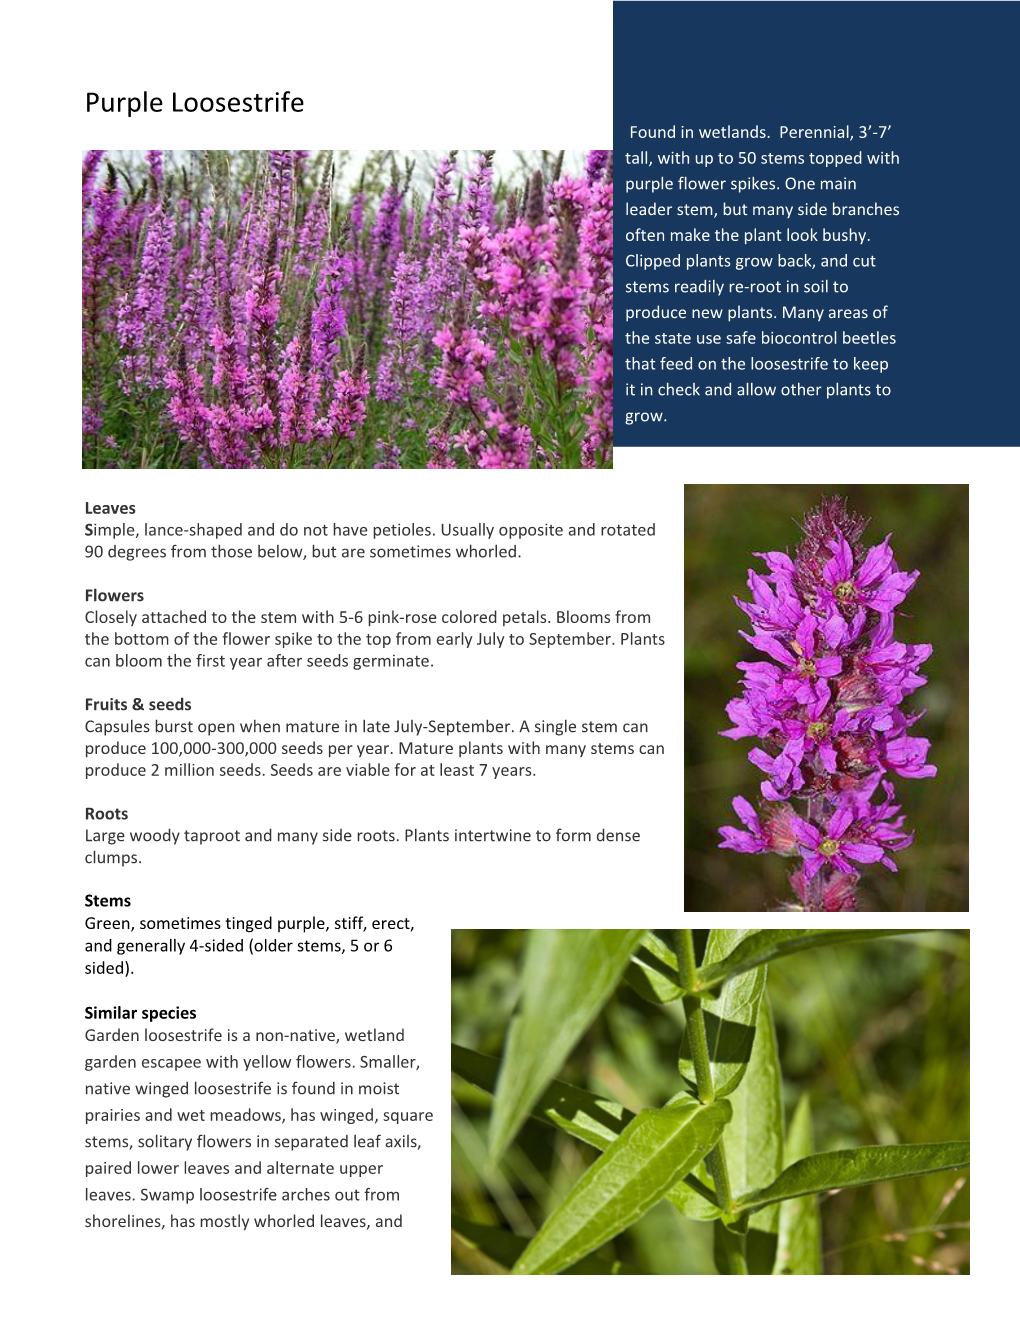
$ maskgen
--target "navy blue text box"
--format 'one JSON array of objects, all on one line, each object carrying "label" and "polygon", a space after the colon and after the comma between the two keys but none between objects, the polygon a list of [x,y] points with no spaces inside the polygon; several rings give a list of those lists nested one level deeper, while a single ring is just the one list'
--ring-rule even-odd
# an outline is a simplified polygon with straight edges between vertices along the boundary
[{"label": "navy blue text box", "polygon": [[[1016,410],[1005,406],[1016,376],[1017,334],[1016,68],[1020,15],[1016,3],[660,3],[630,0],[614,5],[615,283],[623,311],[616,319],[615,443],[624,446],[743,445],[1016,445]],[[816,269],[636,268],[625,265],[628,255],[687,257],[695,252],[708,256],[812,255]],[[814,346],[727,345],[727,334],[766,333],[895,334],[896,345]],[[899,164],[843,167],[738,164],[740,153],[853,153],[898,154]],[[776,191],[627,191],[627,180],[678,178],[777,180]],[[754,359],[887,360],[887,372],[749,370]],[[742,242],[745,230],[806,230],[867,231],[869,242]],[[898,205],[896,217],[798,216],[800,204]],[[867,320],[781,319],[783,306],[868,308]],[[780,125],[796,128],[851,126],[853,140],[780,138]],[[785,179],[856,178],[856,191],[786,190]],[[687,151],[692,163],[648,168],[627,163],[627,154]],[[849,282],[849,293],[785,293],[786,279],[802,284],[827,279]],[[687,320],[628,320],[627,312],[658,305],[688,308]],[[662,395],[660,387],[733,384],[732,397]],[[817,258],[847,253],[877,258],[868,268],[821,270]],[[758,126],[769,139],[701,138],[699,128]],[[627,359],[694,361],[694,370],[627,370]],[[729,283],[778,280],[780,293],[742,296],[728,291]],[[672,293],[672,284],[707,280],[727,285],[725,294]],[[626,203],[674,205],[674,212],[661,218],[628,216]],[[871,396],[825,398],[825,386],[870,383]],[[746,370],[698,371],[698,361],[728,357],[748,363]],[[755,205],[793,205],[793,219],[752,217]],[[727,319],[735,306],[771,308],[776,319]],[[675,215],[676,204],[714,205],[718,219]],[[638,139],[630,130],[676,126],[675,139]],[[777,388],[774,396],[738,397],[737,388],[748,382]],[[626,291],[636,282],[669,283],[670,296]],[[798,383],[824,387],[816,398],[780,394]],[[655,345],[655,334],[690,334],[691,345]],[[663,413],[666,423],[627,422],[627,413]],[[667,242],[626,239],[639,230],[667,233]],[[710,232],[710,240],[669,241],[670,233]],[[723,318],[694,319],[691,308],[723,308]],[[748,216],[722,217],[722,204],[748,206]],[[720,229],[741,233],[738,242],[715,242]],[[649,345],[627,344],[628,331],[650,336]],[[697,344],[698,335],[721,334],[722,345]],[[694,156],[715,154],[712,166],[695,165]],[[717,162],[719,153],[733,153],[733,164]]]}]

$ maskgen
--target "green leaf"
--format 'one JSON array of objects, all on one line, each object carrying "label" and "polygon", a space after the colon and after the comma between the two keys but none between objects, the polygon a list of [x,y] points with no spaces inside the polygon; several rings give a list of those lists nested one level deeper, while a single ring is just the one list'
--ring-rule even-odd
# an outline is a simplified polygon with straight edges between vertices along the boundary
[{"label": "green leaf", "polygon": [[[528,1240],[493,1226],[478,1224],[453,1213],[451,1220],[452,1231],[471,1246],[509,1271],[528,1246]],[[619,1262],[607,1261],[592,1255],[563,1272],[573,1275],[607,1275],[627,1272]]]},{"label": "green leaf", "polygon": [[626,983],[644,999],[654,1004],[665,1004],[677,1000],[682,994],[676,956],[671,948],[651,932],[647,931],[634,954],[625,974]]},{"label": "green leaf", "polygon": [[[781,1073],[774,1024],[768,998],[766,993],[762,998],[752,1052],[745,1079],[731,1097],[733,1117],[725,1132],[725,1151],[731,1191],[737,1201],[750,1190],[770,1184],[783,1169],[783,1113]],[[746,1245],[748,1270],[752,1274],[771,1274],[776,1256],[779,1221],[779,1206],[769,1206],[750,1218]]]},{"label": "green leaf", "polygon": [[[602,1151],[620,1135],[636,1115],[615,1102],[555,1079],[534,1104],[530,1116],[556,1128]],[[493,1092],[500,1065],[499,1060],[453,1044],[452,1049],[452,1070],[467,1081],[487,1092]],[[680,1182],[666,1196],[682,1214],[695,1219],[717,1218],[721,1211],[699,1191]],[[690,1098],[685,1092],[670,1100],[666,1108],[672,1108],[687,1102]],[[704,1188],[708,1196],[713,1194],[710,1188]]]},{"label": "green leaf", "polygon": [[538,930],[529,930],[522,974],[523,987],[520,1008],[512,1021],[495,1094],[489,1142],[491,1155],[498,1158],[512,1141],[536,1101],[608,999],[621,978],[643,930]]},{"label": "green leaf", "polygon": [[919,932],[896,929],[870,930],[859,929],[841,930],[827,929],[773,930],[758,930],[750,933],[715,962],[709,960],[713,952],[710,944],[706,954],[706,962],[698,971],[698,990],[709,990],[778,958],[806,950],[825,946],[906,934],[914,934]]},{"label": "green leaf", "polygon": [[[821,1255],[822,1231],[820,1208],[815,1197],[784,1200],[779,1206],[779,1227],[775,1274],[823,1274]],[[813,1154],[814,1142],[809,1095],[804,1094],[799,1102],[790,1125],[786,1141],[786,1158],[789,1163],[797,1162]]]},{"label": "green leaf", "polygon": [[[737,1089],[747,1069],[754,1043],[756,1022],[768,970],[760,965],[742,976],[729,978],[715,1000],[705,1003],[703,1012],[713,1084],[716,1097],[724,1097]],[[717,964],[724,959],[749,936],[762,933],[736,929],[711,930],[706,949],[706,962]],[[679,1065],[681,1074],[690,1085],[697,1086],[694,1063],[690,1052],[689,1033],[685,1032],[681,1049]]]},{"label": "green leaf", "polygon": [[558,1274],[594,1251],[638,1220],[701,1161],[717,1142],[732,1112],[728,1102],[722,1101],[705,1106],[690,1098],[669,1109],[648,1109],[639,1113],[607,1151],[589,1168],[543,1226],[514,1267],[513,1274]]},{"label": "green leaf", "polygon": [[734,1208],[737,1214],[753,1213],[765,1206],[792,1198],[845,1188],[867,1185],[882,1181],[962,1168],[969,1164],[969,1141],[930,1144],[874,1146],[863,1147],[807,1157],[791,1165],[771,1185],[741,1197]]},{"label": "green leaf", "polygon": [[[621,1134],[634,1115],[621,1105],[555,1079],[533,1103],[529,1116],[540,1119],[601,1150]],[[487,1092],[494,1092],[501,1061],[456,1045],[452,1045],[452,1069],[460,1076]]]}]

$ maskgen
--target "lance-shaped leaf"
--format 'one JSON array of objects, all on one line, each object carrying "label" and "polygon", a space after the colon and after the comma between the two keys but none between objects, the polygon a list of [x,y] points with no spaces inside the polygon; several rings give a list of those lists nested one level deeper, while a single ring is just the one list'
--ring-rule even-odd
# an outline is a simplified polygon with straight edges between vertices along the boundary
[{"label": "lance-shaped leaf", "polygon": [[[555,1079],[533,1102],[530,1116],[544,1121],[601,1150],[622,1133],[634,1115],[620,1104]],[[488,1093],[494,1092],[501,1061],[456,1045],[452,1045],[452,1069],[461,1077]]]},{"label": "lance-shaped leaf", "polygon": [[765,1206],[792,1198],[965,1167],[969,1164],[969,1142],[875,1146],[863,1147],[807,1157],[791,1165],[770,1185],[741,1197],[734,1208],[736,1214],[754,1213]]},{"label": "lance-shaped leaf", "polygon": [[677,1000],[682,994],[676,956],[675,952],[651,931],[646,931],[625,973],[626,983],[644,999],[654,1004],[665,1004]]},{"label": "lance-shaped leaf", "polygon": [[[535,1103],[530,1116],[603,1151],[620,1135],[636,1115],[616,1102],[554,1079]],[[457,1045],[452,1045],[452,1070],[483,1091],[493,1092],[500,1065],[499,1060]],[[680,1212],[691,1218],[703,1219],[718,1218],[720,1209],[693,1186],[686,1186],[681,1181],[666,1196]],[[673,1098],[665,1108],[687,1103],[690,1097],[683,1092]],[[705,1195],[713,1195],[711,1188],[704,1188]]]},{"label": "lance-shaped leaf", "polygon": [[490,1133],[490,1151],[495,1158],[505,1151],[538,1098],[608,999],[621,978],[643,930],[541,930],[529,930],[522,974],[522,996],[519,1009],[512,1021],[496,1089]]},{"label": "lance-shaped leaf", "polygon": [[[528,1246],[529,1240],[492,1226],[475,1223],[453,1213],[451,1220],[452,1231],[466,1243],[509,1271]],[[607,1275],[627,1272],[619,1262],[606,1261],[596,1256],[589,1256],[563,1272],[573,1275]]]},{"label": "lance-shaped leaf", "polygon": [[[818,1201],[813,1197],[803,1197],[784,1201],[778,1206],[779,1214],[778,1245],[774,1272],[778,1274],[819,1274],[823,1273],[821,1256],[822,1234],[821,1216]],[[787,1134],[785,1155],[787,1162],[792,1164],[813,1154],[814,1144],[810,1100],[806,1093],[799,1101]]]},{"label": "lance-shaped leaf", "polygon": [[512,1270],[514,1274],[558,1274],[636,1222],[705,1157],[715,1145],[732,1113],[729,1103],[721,1100],[705,1107],[691,1097],[669,1109],[647,1109],[638,1114],[624,1132],[586,1172],[546,1222]]},{"label": "lance-shaped leaf", "polygon": [[[716,999],[705,1002],[703,1014],[714,1090],[717,1097],[725,1096],[736,1090],[747,1069],[754,1043],[759,1006],[764,992],[767,970],[759,965],[744,975],[728,979]],[[706,949],[706,963],[719,964],[750,935],[758,933],[739,929],[717,929],[711,931]],[[690,1049],[689,1033],[685,1032],[680,1055],[680,1073],[690,1085],[698,1085]]]},{"label": "lance-shaped leaf", "polygon": [[710,990],[776,959],[807,950],[830,945],[874,939],[920,932],[895,929],[881,930],[836,930],[826,929],[776,930],[758,930],[751,932],[740,932],[745,936],[721,957],[714,955],[710,944],[704,965],[697,971],[698,990]]}]

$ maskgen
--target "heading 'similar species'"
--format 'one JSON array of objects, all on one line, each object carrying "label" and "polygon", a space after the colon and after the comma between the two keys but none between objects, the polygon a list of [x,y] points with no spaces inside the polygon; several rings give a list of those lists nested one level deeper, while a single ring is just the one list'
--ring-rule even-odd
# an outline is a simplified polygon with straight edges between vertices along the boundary
[{"label": "heading 'similar species'", "polygon": [[743,694],[726,706],[733,725],[722,736],[759,740],[747,757],[764,775],[759,809],[741,796],[732,801],[744,828],[723,827],[720,847],[746,853],[772,852],[798,860],[789,880],[802,908],[811,911],[855,910],[860,865],[880,863],[896,871],[892,854],[911,844],[889,775],[922,779],[937,774],[927,760],[930,743],[908,732],[924,712],[908,714],[902,709],[905,698],[928,681],[918,671],[933,651],[929,644],[908,645],[894,638],[896,613],[920,574],[898,570],[888,539],[866,549],[861,542],[867,521],[849,511],[841,497],[831,497],[805,517],[804,537],[793,558],[782,552],[758,553],[769,572],[747,574],[751,602],[735,601],[751,620],[752,630],[740,634],[767,659],[741,663]]}]

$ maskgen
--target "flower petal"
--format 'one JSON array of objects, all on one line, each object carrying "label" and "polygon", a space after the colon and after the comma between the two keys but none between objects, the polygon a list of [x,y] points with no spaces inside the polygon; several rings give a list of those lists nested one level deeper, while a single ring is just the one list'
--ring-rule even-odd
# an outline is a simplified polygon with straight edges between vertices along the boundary
[{"label": "flower petal", "polygon": [[842,845],[841,850],[847,857],[864,864],[873,863],[882,860],[884,853],[882,848],[877,845],[858,842],[847,842]]},{"label": "flower petal", "polygon": [[846,641],[849,633],[848,625],[841,615],[836,612],[823,624],[823,635],[828,646],[834,650],[841,648]]},{"label": "flower petal", "polygon": [[817,827],[812,823],[797,816],[791,823],[791,829],[794,837],[799,845],[812,851],[817,850],[821,843],[821,834]]},{"label": "flower petal", "polygon": [[744,853],[758,853],[764,850],[763,842],[750,833],[728,826],[723,826],[719,831],[722,836],[722,841],[718,846],[722,848],[727,848]]},{"label": "flower petal", "polygon": [[919,570],[911,573],[899,572],[891,575],[875,589],[867,592],[864,598],[871,608],[882,614],[889,613],[901,604],[919,576]]},{"label": "flower petal", "polygon": [[823,570],[824,579],[831,585],[835,586],[851,578],[853,565],[853,558],[850,546],[841,532],[837,532],[837,537],[827,543],[832,552],[832,557],[826,564]]},{"label": "flower petal", "polygon": [[815,648],[814,641],[816,625],[816,621],[810,613],[806,613],[796,629],[795,638],[802,654],[809,658],[813,656]]},{"label": "flower petal", "polygon": [[880,544],[870,548],[864,561],[856,575],[856,581],[859,588],[865,588],[870,586],[886,576],[895,569],[895,563],[892,552],[888,544],[889,536]]},{"label": "flower petal", "polygon": [[748,638],[752,646],[768,655],[787,668],[795,668],[797,661],[793,654],[774,637],[766,634],[754,634]]}]

